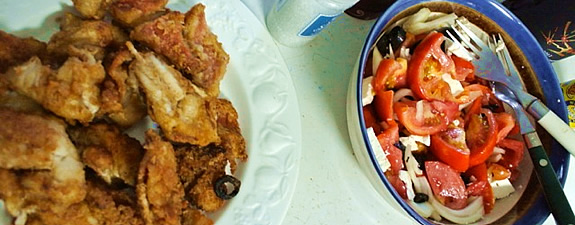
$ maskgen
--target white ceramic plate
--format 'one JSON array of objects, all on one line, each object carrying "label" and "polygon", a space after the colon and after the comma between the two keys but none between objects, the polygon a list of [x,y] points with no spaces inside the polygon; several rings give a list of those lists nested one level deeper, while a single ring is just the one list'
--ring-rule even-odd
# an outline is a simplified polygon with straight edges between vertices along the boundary
[{"label": "white ceramic plate", "polygon": [[[297,179],[301,149],[301,125],[297,100],[294,87],[285,63],[269,33],[246,6],[240,0],[183,0],[169,2],[168,7],[175,10],[185,12],[195,4],[200,2],[206,5],[206,19],[212,31],[218,36],[230,58],[226,76],[221,84],[221,97],[230,100],[238,111],[241,129],[247,143],[249,158],[246,163],[241,164],[236,174],[242,182],[240,193],[221,210],[210,216],[219,224],[231,224],[268,225],[281,224],[291,200]],[[33,36],[46,42],[52,33],[58,30],[56,19],[65,11],[73,10],[71,1],[59,0],[0,0],[0,29],[22,37]],[[0,214],[0,224],[7,224],[5,219]]]}]

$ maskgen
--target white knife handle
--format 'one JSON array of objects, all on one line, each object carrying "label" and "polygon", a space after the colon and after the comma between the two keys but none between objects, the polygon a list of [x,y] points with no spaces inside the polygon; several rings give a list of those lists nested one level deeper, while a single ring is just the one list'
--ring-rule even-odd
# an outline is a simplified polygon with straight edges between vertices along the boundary
[{"label": "white knife handle", "polygon": [[570,127],[560,118],[552,111],[550,110],[537,121],[547,132],[553,136],[555,140],[561,144],[571,155],[575,156],[575,131]]}]

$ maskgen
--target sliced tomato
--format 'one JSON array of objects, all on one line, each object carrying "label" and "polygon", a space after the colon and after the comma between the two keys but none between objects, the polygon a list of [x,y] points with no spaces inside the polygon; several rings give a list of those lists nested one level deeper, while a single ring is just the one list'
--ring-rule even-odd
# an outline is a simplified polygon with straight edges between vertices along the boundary
[{"label": "sliced tomato", "polygon": [[374,100],[375,112],[376,110],[377,114],[382,121],[384,121],[388,122],[393,120],[393,99],[394,91],[390,90],[385,90],[387,91],[380,91],[376,93]]},{"label": "sliced tomato", "polygon": [[393,174],[389,172],[386,172],[385,175],[388,180],[390,183],[402,198],[407,199],[407,188],[405,183],[400,179],[398,174]]},{"label": "sliced tomato", "polygon": [[430,101],[421,100],[419,103],[415,101],[399,102],[394,102],[394,111],[397,115],[399,120],[411,134],[422,135],[431,135],[445,130],[450,122],[456,118],[459,114],[458,105],[452,102]]},{"label": "sliced tomato", "polygon": [[367,128],[372,127],[374,131],[375,134],[379,134],[380,133],[382,129],[378,122],[377,121],[374,110],[371,104],[363,107],[363,112],[365,125]]},{"label": "sliced tomato", "polygon": [[474,74],[475,70],[474,66],[471,62],[459,57],[455,55],[451,55],[451,59],[453,60],[455,67],[455,74],[454,78],[457,80],[461,81],[470,80],[474,80],[475,78]]},{"label": "sliced tomato", "polygon": [[393,120],[386,124],[389,126],[377,136],[379,142],[382,147],[387,159],[390,162],[391,166],[390,170],[392,174],[399,174],[399,170],[403,169],[402,151],[393,145],[399,141],[399,131],[398,124]]},{"label": "sliced tomato", "polygon": [[501,112],[499,113],[494,113],[495,117],[498,127],[498,133],[497,142],[506,138],[509,134],[514,128],[516,126],[514,117],[510,114],[506,112]]},{"label": "sliced tomato", "polygon": [[455,170],[459,172],[463,172],[467,170],[469,166],[469,161],[470,151],[466,144],[465,137],[465,132],[464,128],[460,127],[449,127],[445,131],[432,135],[431,136],[431,140],[430,151],[438,158],[443,162],[447,164]]},{"label": "sliced tomato", "polygon": [[469,177],[473,176],[476,179],[472,183],[468,185],[467,189],[468,195],[483,196],[483,200],[484,210],[486,214],[490,212],[494,207],[495,202],[495,198],[491,186],[488,182],[487,167],[485,163],[481,163],[469,168],[464,174]]},{"label": "sliced tomato", "polygon": [[375,76],[372,81],[372,85],[376,92],[394,88],[406,85],[406,80],[407,60],[400,58],[396,60],[392,59],[383,59],[379,64]]},{"label": "sliced tomato", "polygon": [[442,79],[442,75],[446,73],[451,74],[455,74],[455,67],[452,59],[441,50],[441,45],[444,40],[443,34],[436,32],[432,32],[428,35],[427,35],[415,49],[407,69],[407,79],[410,87],[416,96],[422,99],[429,100],[453,101],[454,97],[451,93],[449,85]]},{"label": "sliced tomato", "polygon": [[444,205],[452,209],[463,209],[467,204],[467,197],[465,185],[458,172],[446,164],[438,161],[425,161],[425,168],[427,179],[436,198]]},{"label": "sliced tomato", "polygon": [[470,157],[470,166],[478,165],[486,161],[493,152],[497,139],[498,129],[495,117],[491,111],[481,107],[480,113],[476,113],[469,115],[469,119],[466,123],[466,142],[471,152]]},{"label": "sliced tomato", "polygon": [[496,164],[490,164],[488,171],[489,175],[491,176],[493,180],[503,180],[511,177],[511,171],[507,168],[503,167],[502,165]]},{"label": "sliced tomato", "polygon": [[468,103],[477,99],[483,99],[487,94],[491,93],[491,92],[488,87],[478,84],[473,84],[465,86],[464,85],[464,89],[457,97],[456,95],[455,101],[459,104],[463,104]]},{"label": "sliced tomato", "polygon": [[509,169],[516,169],[523,158],[524,153],[525,149],[524,142],[509,138],[505,138],[498,142],[497,146],[502,148],[506,150],[501,160],[497,163]]},{"label": "sliced tomato", "polygon": [[470,120],[471,115],[476,115],[480,113],[481,112],[482,104],[482,100],[478,98],[479,99],[475,99],[467,109],[465,115],[465,119],[464,119],[466,123]]}]

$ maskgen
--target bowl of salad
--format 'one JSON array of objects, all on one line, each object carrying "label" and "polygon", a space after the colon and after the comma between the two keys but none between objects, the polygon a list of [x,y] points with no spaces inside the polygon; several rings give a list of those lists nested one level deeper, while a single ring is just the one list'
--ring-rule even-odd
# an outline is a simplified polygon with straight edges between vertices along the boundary
[{"label": "bowl of salad", "polygon": [[[464,24],[485,40],[494,34],[502,36],[527,90],[542,100],[562,119],[566,120],[566,112],[558,80],[546,56],[529,30],[510,12],[498,2],[490,0],[454,0],[442,1],[403,0],[395,3],[376,21],[366,39],[350,81],[347,104],[348,127],[356,158],[378,192],[398,211],[403,212],[421,224],[541,224],[550,214],[536,178],[513,112],[510,108],[495,97],[487,81],[475,76],[475,67],[472,55],[446,35],[456,20]],[[569,160],[569,154],[543,130],[537,129],[561,184],[565,182]]]}]

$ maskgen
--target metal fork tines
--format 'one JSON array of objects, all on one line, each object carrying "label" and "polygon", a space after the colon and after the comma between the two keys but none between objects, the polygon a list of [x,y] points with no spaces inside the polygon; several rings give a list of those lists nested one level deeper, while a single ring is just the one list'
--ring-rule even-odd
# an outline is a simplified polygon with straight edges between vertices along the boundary
[{"label": "metal fork tines", "polygon": [[[460,38],[456,38],[451,32],[447,31],[448,35],[453,42],[464,47],[473,53],[476,59],[480,59],[474,61],[475,67],[475,75],[481,78],[491,81],[500,82],[510,86],[509,83],[513,83],[509,80],[509,76],[505,76],[506,72],[503,65],[499,59],[491,49],[491,48],[460,21],[456,20],[458,26],[452,25],[453,31]],[[465,34],[458,30],[461,29]]]},{"label": "metal fork tines", "polygon": [[492,37],[488,40],[488,44],[491,50],[494,51],[497,56],[500,60],[502,64],[506,74],[513,87],[511,88],[519,89],[523,89],[524,85],[523,81],[521,80],[517,70],[506,45],[504,40],[500,34],[496,35],[492,35]]}]

